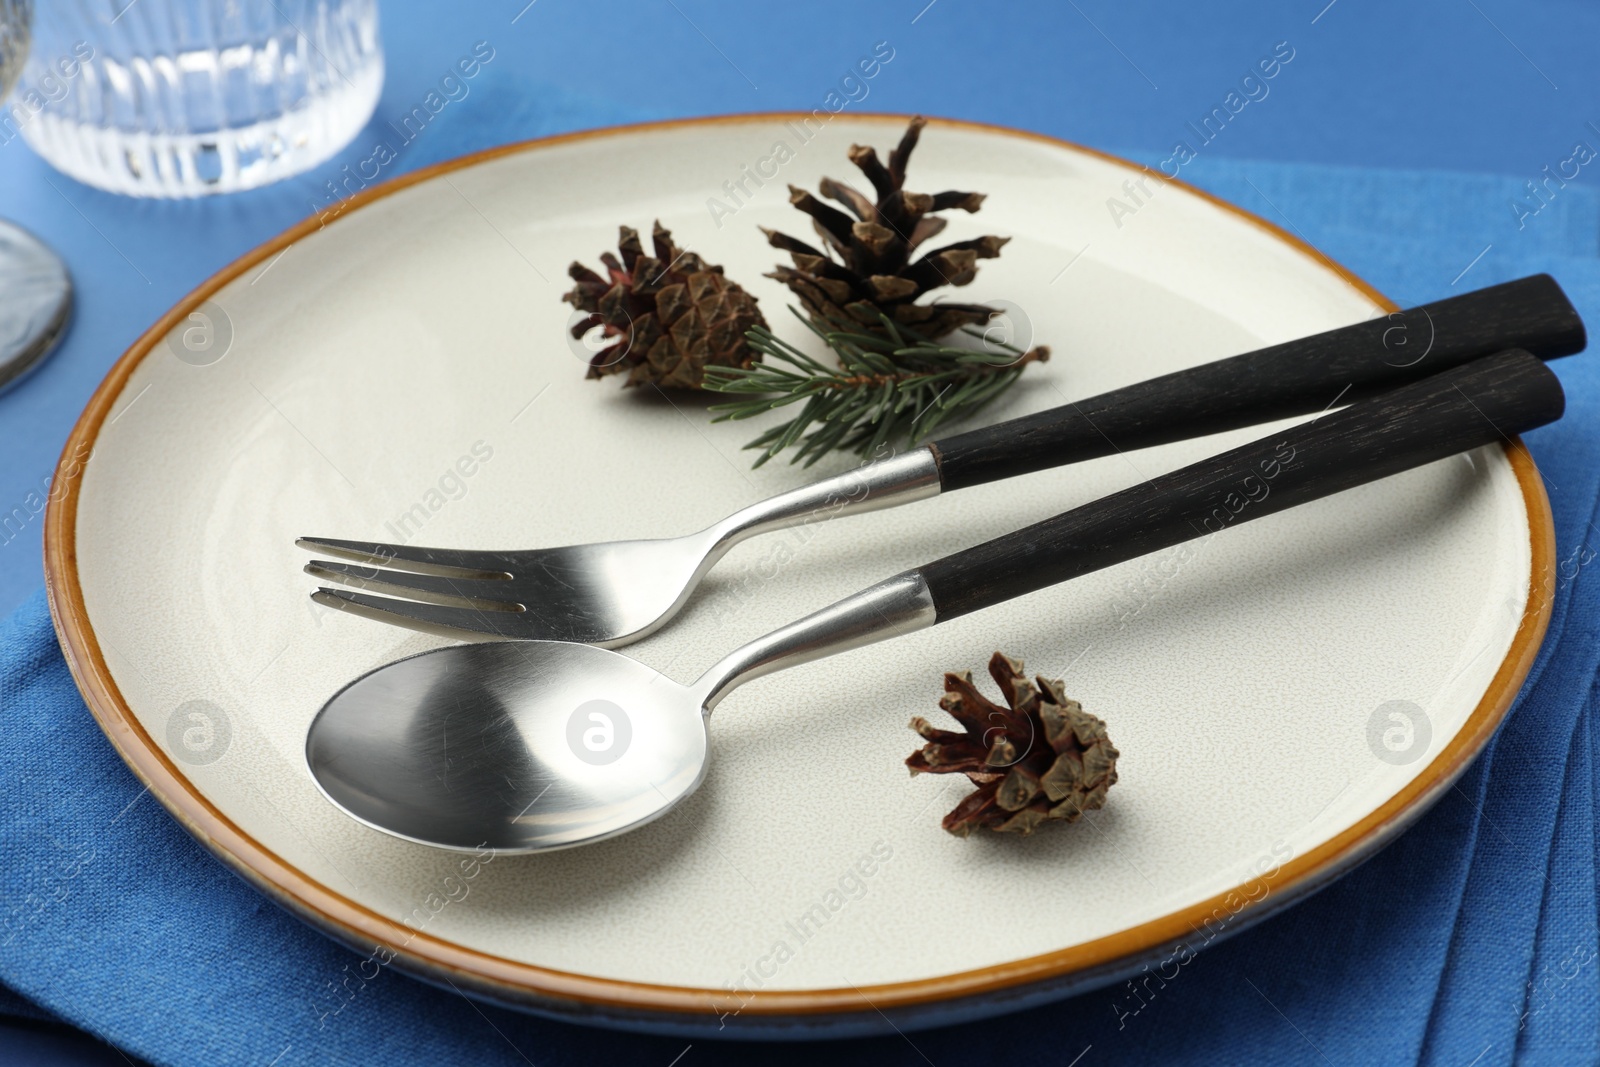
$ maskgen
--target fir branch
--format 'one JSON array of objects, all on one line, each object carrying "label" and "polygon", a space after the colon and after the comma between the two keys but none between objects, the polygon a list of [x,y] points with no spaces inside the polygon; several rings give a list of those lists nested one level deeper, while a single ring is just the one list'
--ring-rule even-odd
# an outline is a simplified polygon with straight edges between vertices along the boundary
[{"label": "fir branch", "polygon": [[741,399],[713,406],[718,421],[747,419],[788,405],[801,404],[797,414],[756,437],[744,447],[761,452],[756,468],[786,449],[795,448],[791,461],[809,466],[827,453],[841,448],[867,457],[892,440],[918,444],[949,418],[972,415],[1013,385],[1028,363],[1047,361],[1050,349],[1042,345],[1025,351],[989,340],[990,351],[942,345],[882,315],[885,337],[863,333],[856,323],[803,315],[790,309],[838,358],[838,367],[826,366],[762,326],[747,331],[748,344],[764,358],[747,368],[706,367],[705,388],[723,393],[742,394]]}]

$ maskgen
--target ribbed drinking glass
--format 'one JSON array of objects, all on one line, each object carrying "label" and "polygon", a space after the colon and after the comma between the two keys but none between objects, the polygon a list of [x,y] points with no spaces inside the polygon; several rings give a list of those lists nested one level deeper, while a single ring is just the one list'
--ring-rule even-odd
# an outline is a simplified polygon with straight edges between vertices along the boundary
[{"label": "ribbed drinking glass", "polygon": [[10,109],[10,124],[49,162],[75,179],[110,190],[139,196],[186,197],[258,187],[312,167],[343,147],[370,118],[382,87],[383,67],[375,0],[47,0],[36,13],[32,50]]}]

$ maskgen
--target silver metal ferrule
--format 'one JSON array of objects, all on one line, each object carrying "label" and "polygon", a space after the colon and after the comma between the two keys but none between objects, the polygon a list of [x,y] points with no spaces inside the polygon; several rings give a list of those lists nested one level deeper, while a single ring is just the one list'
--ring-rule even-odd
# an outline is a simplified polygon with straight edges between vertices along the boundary
[{"label": "silver metal ferrule", "polygon": [[757,677],[844,651],[933,626],[937,618],[933,599],[919,572],[908,571],[888,579],[742,646],[705,672],[691,687],[702,699],[702,706],[707,714],[734,688]]},{"label": "silver metal ferrule", "polygon": [[902,454],[869,463],[750,505],[719,522],[711,530],[717,543],[714,557],[747,538],[774,530],[828,520],[843,515],[882,509],[938,495],[940,488],[938,465],[931,449],[920,447]]}]

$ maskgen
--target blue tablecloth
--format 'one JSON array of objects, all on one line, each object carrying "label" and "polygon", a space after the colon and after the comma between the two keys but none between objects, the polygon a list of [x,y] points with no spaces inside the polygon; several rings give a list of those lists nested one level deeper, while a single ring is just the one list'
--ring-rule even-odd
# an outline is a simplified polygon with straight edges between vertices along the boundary
[{"label": "blue tablecloth", "polygon": [[[1405,304],[1544,269],[1557,275],[1591,323],[1600,323],[1600,197],[1584,177],[1556,190],[1535,216],[1513,208],[1543,166],[1568,158],[1577,139],[1600,148],[1599,78],[1586,52],[1600,36],[1600,12],[1567,4],[1427,3],[1397,15],[1336,3],[1173,8],[1159,19],[1099,2],[1006,12],[946,0],[875,6],[803,5],[781,14],[686,0],[645,8],[538,3],[511,24],[523,0],[504,8],[469,7],[444,24],[395,5],[384,9],[391,74],[378,119],[397,112],[478,39],[498,50],[471,92],[405,151],[405,169],[509,139],[668,114],[813,105],[859,48],[889,38],[899,55],[868,104],[1026,125],[1156,162],[1171,139],[1277,40],[1294,41],[1298,56],[1266,100],[1184,176],[1301,234]],[[1570,396],[1566,420],[1528,436],[1551,493],[1561,562],[1551,634],[1508,724],[1455,790],[1386,852],[1311,901],[1204,954],[1134,1016],[1114,989],[967,1027],[822,1047],[695,1044],[679,1063],[808,1062],[822,1054],[842,1063],[1352,1063],[1594,1063],[1600,1038],[1600,947],[1596,895],[1596,673],[1600,660],[1600,364],[1581,356],[1557,365]],[[385,973],[335,1016],[324,993],[357,961],[247,888],[173,823],[120,763],[83,708],[54,643],[39,587],[36,527],[0,543],[0,607],[20,606],[0,630],[0,976],[0,1014],[63,1019],[154,1063],[672,1063],[689,1042],[600,1032],[516,1015]],[[83,296],[72,338],[53,362],[0,403],[0,491],[19,501],[47,474],[72,418],[114,357],[176,298],[218,266],[313,209],[321,183],[343,160],[270,190],[196,204],[134,203],[75,186],[16,144],[0,145],[0,212],[40,231],[64,252]],[[25,1055],[0,1032],[0,1059]]]}]

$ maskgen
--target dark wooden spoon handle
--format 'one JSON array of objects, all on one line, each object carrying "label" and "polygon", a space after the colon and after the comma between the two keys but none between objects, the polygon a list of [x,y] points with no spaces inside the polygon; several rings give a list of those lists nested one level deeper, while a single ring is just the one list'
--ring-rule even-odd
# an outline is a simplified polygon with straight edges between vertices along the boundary
[{"label": "dark wooden spoon handle", "polygon": [[938,460],[942,490],[948,491],[1081,461],[1308,413],[1347,403],[1508,348],[1521,348],[1544,360],[1582,351],[1586,332],[1577,312],[1553,278],[1540,274],[1151,379],[1077,402],[940,440],[928,446]]},{"label": "dark wooden spoon handle", "polygon": [[1476,360],[1263,438],[918,568],[941,622],[1115,564],[1250,521],[1479,446],[1502,440],[1560,418],[1565,398],[1556,376],[1534,355],[1516,349]]}]

